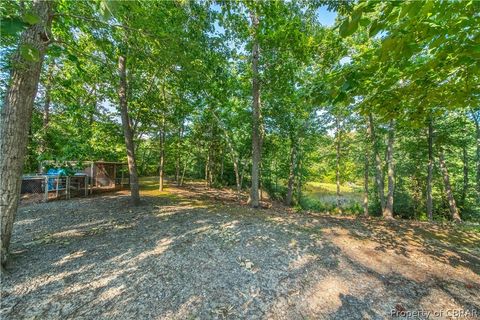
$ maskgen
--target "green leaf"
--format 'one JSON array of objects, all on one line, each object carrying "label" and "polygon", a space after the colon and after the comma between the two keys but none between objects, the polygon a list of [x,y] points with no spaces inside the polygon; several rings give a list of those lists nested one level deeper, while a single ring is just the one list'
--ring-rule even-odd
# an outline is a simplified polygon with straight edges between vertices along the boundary
[{"label": "green leaf", "polygon": [[345,19],[347,20],[342,21],[344,22],[340,25],[339,32],[340,36],[343,37],[347,37],[349,22],[349,18]]},{"label": "green leaf", "polygon": [[340,27],[339,32],[341,37],[347,37],[352,35],[357,29],[360,16],[352,16],[352,19],[346,19],[342,24]]},{"label": "green leaf", "polygon": [[370,24],[370,20],[367,18],[362,18],[359,20],[359,24],[363,27],[364,27],[368,26]]},{"label": "green leaf", "polygon": [[423,6],[423,2],[421,1],[414,1],[409,5],[408,15],[410,18],[414,18],[419,12],[421,7]]},{"label": "green leaf", "polygon": [[21,19],[17,17],[3,19],[1,19],[1,29],[2,35],[9,35],[11,36],[16,34],[23,30],[26,26],[26,25]]},{"label": "green leaf", "polygon": [[40,22],[40,18],[38,15],[31,13],[25,13],[22,18],[23,21],[31,25],[34,25]]},{"label": "green leaf", "polygon": [[369,29],[369,37],[374,37],[380,31],[383,29],[383,25],[377,22],[379,21],[375,20],[374,20],[371,25]]},{"label": "green leaf", "polygon": [[38,62],[40,59],[40,55],[38,49],[33,46],[30,44],[22,44],[20,47],[20,53],[21,57],[27,61],[32,62]]},{"label": "green leaf", "polygon": [[78,62],[78,57],[72,54],[68,54],[67,57],[70,61],[74,62]]}]

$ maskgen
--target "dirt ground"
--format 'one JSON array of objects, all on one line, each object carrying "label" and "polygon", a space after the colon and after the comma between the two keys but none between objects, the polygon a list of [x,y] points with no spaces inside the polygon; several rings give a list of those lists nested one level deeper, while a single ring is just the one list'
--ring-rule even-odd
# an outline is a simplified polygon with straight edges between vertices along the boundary
[{"label": "dirt ground", "polygon": [[131,207],[126,192],[25,206],[21,208],[15,224],[11,260],[1,282],[1,319],[230,319],[385,319],[396,318],[425,319],[478,319],[480,315],[480,234],[442,225],[398,221],[389,223],[373,219],[292,213],[279,206],[257,211],[236,203],[234,195],[228,191],[206,190],[198,185],[182,189],[168,188],[166,192],[145,190],[141,207]]}]

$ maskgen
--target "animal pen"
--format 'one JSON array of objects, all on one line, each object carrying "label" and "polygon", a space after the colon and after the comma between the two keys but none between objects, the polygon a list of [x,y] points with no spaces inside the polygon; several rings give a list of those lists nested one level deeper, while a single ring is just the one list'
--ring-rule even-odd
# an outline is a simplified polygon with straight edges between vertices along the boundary
[{"label": "animal pen", "polygon": [[[64,163],[70,172],[64,169],[56,168],[56,163],[52,161],[44,161],[42,165],[41,173],[23,176],[21,187],[21,202],[44,202],[57,199],[69,199],[72,197],[78,197],[87,196],[94,193],[112,191],[122,189],[129,186],[129,182],[128,167],[126,163],[118,162],[97,161],[79,162],[72,161]],[[43,168],[51,166],[53,167],[47,171]]]}]

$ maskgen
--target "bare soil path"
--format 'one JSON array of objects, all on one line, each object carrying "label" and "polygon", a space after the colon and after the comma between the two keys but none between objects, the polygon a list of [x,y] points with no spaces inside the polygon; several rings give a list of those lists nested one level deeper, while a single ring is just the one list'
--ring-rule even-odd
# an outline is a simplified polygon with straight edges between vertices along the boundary
[{"label": "bare soil path", "polygon": [[422,310],[433,314],[417,314],[414,319],[455,319],[454,315],[463,312],[461,319],[477,319],[480,315],[480,234],[442,225],[401,222],[388,223],[378,220],[308,214],[293,214],[277,206],[256,211],[235,203],[235,197],[228,191],[205,190],[199,185],[181,189],[171,187],[161,193],[154,190],[144,190],[141,207],[131,207],[126,193],[107,194],[96,197],[31,205],[22,208],[17,217],[12,248],[13,256],[1,283],[1,319],[8,319],[236,319],[390,319],[393,310],[408,315]]}]

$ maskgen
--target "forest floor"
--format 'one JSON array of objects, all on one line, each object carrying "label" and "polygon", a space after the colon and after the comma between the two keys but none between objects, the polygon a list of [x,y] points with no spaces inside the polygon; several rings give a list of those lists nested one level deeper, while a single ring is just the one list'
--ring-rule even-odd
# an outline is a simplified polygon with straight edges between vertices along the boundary
[{"label": "forest floor", "polygon": [[142,206],[130,207],[128,193],[124,191],[87,198],[82,198],[23,206],[17,216],[11,248],[12,255],[1,283],[1,319],[69,319],[74,318],[97,319],[226,319],[230,318],[307,319],[376,319],[391,318],[392,310],[417,319],[478,319],[480,312],[480,235],[462,228],[445,225],[401,221],[387,222],[377,220],[290,212],[277,203],[267,209],[254,210],[236,202],[234,194],[227,190],[207,190],[198,184],[184,188],[169,187],[162,193],[151,187],[142,192]]}]

